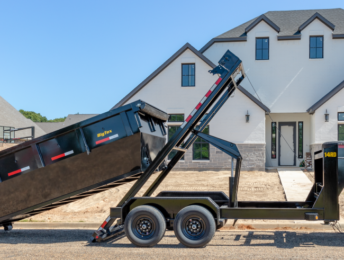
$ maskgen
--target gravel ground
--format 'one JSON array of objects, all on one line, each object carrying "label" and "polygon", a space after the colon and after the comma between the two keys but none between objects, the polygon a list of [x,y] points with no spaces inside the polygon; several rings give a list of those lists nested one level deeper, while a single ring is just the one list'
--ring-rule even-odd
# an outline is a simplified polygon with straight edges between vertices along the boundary
[{"label": "gravel ground", "polygon": [[207,247],[195,249],[187,248],[180,244],[172,231],[168,231],[158,245],[152,248],[138,248],[132,245],[125,236],[119,236],[107,242],[91,244],[86,242],[93,232],[92,230],[14,230],[7,233],[0,231],[0,259],[137,259],[218,259],[222,258],[237,259],[344,259],[344,235],[332,232],[302,232],[280,231],[218,231]]}]

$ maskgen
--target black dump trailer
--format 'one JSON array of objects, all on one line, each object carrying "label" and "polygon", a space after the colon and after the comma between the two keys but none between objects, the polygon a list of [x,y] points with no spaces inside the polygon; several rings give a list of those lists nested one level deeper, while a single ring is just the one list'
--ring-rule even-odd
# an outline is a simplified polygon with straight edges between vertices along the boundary
[{"label": "black dump trailer", "polygon": [[[236,220],[241,219],[272,219],[295,220],[322,220],[327,224],[340,219],[338,197],[344,187],[344,142],[338,142],[324,143],[322,151],[316,152],[315,165],[315,177],[314,184],[306,200],[302,201],[275,202],[271,201],[238,201],[237,197],[242,157],[236,145],[227,141],[202,133],[204,129],[235,90],[245,76],[241,60],[228,50],[220,60],[218,66],[209,72],[220,75],[216,82],[205,95],[195,108],[141,176],[115,208],[110,208],[110,215],[93,235],[91,241],[101,241],[117,234],[124,229],[127,237],[134,245],[146,247],[156,245],[163,237],[166,229],[173,230],[178,240],[187,247],[203,247],[213,238],[216,229],[224,225],[228,219]],[[162,191],[155,197],[150,197],[175,165],[181,159],[188,148],[192,145],[196,138],[201,138],[236,160],[235,176],[232,169],[232,175],[229,179],[229,197],[221,191],[215,192],[200,192]],[[141,197],[134,197],[155,170],[172,150],[178,151],[171,160]]]},{"label": "black dump trailer", "polygon": [[20,220],[114,187],[137,179],[146,169],[165,145],[166,139],[166,130],[164,123],[168,118],[167,114],[140,100],[81,122],[2,151],[0,153],[0,224],[7,230],[12,229],[12,222]]}]

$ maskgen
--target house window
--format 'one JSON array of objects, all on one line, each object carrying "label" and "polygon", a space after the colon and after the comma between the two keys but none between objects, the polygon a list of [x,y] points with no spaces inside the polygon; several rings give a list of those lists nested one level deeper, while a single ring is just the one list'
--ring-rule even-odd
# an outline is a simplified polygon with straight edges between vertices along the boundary
[{"label": "house window", "polygon": [[338,113],[338,121],[344,121],[344,113]]},{"label": "house window", "polygon": [[269,60],[269,38],[256,38],[256,60]]},{"label": "house window", "polygon": [[169,119],[168,122],[184,122],[184,114],[171,114]]},{"label": "house window", "polygon": [[303,158],[303,122],[298,122],[298,158]]},{"label": "house window", "polygon": [[323,58],[323,36],[311,36],[310,39],[310,59],[318,59]]},{"label": "house window", "polygon": [[271,157],[272,159],[276,159],[276,131],[277,127],[276,126],[276,122],[272,122],[271,125]]},{"label": "house window", "polygon": [[195,64],[182,64],[182,86],[195,86]]},{"label": "house window", "polygon": [[[198,137],[194,143],[193,146],[193,160],[209,160],[210,156],[210,154],[209,143],[202,139],[203,138]],[[209,134],[209,126],[207,126],[202,132],[206,134]]]},{"label": "house window", "polygon": [[[168,126],[168,140],[170,140],[175,133],[176,133],[180,126],[178,125],[174,125],[176,126]],[[174,150],[172,150],[168,156],[168,160],[170,160],[175,156],[178,151]],[[183,160],[184,160],[184,156],[180,159]]]},{"label": "house window", "polygon": [[338,141],[344,141],[344,126],[343,124],[339,124],[338,127]]}]

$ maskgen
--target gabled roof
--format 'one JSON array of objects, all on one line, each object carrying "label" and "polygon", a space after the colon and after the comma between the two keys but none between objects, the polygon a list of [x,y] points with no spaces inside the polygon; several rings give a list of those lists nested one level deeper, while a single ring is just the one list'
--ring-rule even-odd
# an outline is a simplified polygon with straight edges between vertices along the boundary
[{"label": "gabled roof", "polygon": [[330,22],[324,17],[317,12],[305,22],[301,25],[300,24],[299,30],[300,32],[304,29],[311,23],[316,19],[320,20],[322,22],[327,26],[333,31],[334,31],[335,27],[335,25]]},{"label": "gabled roof", "polygon": [[273,22],[267,17],[264,14],[260,16],[253,22],[247,27],[245,29],[245,33],[247,33],[251,30],[262,21],[264,21],[275,30],[278,32],[280,32],[280,28]]},{"label": "gabled roof", "polygon": [[174,54],[164,63],[156,70],[143,81],[113,107],[110,110],[117,108],[123,105],[132,97],[138,92],[152,80],[162,71],[167,67],[178,57],[188,49],[201,59],[211,67],[213,68],[217,66],[214,64],[200,52],[194,48],[191,44],[187,43],[182,47]]},{"label": "gabled roof", "polygon": [[[21,128],[34,126],[35,128],[35,135],[36,137],[44,135],[45,133],[38,125],[29,119],[28,119],[16,109],[2,97],[0,95],[0,125],[3,126],[8,126],[17,128]],[[25,131],[20,131],[16,133],[16,137],[22,137],[28,133],[25,134]]]},{"label": "gabled roof", "polygon": [[69,114],[65,120],[64,122],[38,122],[36,123],[39,127],[45,131],[45,133],[50,133],[63,128],[74,124],[90,118],[99,115],[97,114]]},{"label": "gabled roof", "polygon": [[344,38],[344,10],[340,8],[335,9],[302,10],[288,11],[271,11],[250,20],[216,37],[209,42],[200,50],[202,53],[214,43],[219,41],[219,39],[223,39],[222,41],[238,41],[238,37],[242,41],[246,41],[247,33],[259,23],[264,20],[268,24],[278,32],[278,40],[297,40],[301,39],[301,31],[315,19],[318,19],[333,30],[333,39],[340,39]]},{"label": "gabled roof", "polygon": [[323,97],[307,110],[308,113],[313,114],[314,114],[316,110],[330,99],[340,91],[344,88],[344,81],[342,81],[342,82],[328,93]]},{"label": "gabled roof", "polygon": [[255,97],[243,87],[240,85],[237,86],[238,90],[239,90],[250,99],[266,112],[266,114],[269,114],[270,113],[270,109],[266,106],[259,100]]}]

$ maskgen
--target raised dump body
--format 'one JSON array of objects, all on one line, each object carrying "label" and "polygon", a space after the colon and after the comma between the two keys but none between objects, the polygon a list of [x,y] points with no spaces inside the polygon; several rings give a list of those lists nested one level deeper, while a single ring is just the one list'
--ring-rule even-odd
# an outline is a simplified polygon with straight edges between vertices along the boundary
[{"label": "raised dump body", "polygon": [[0,224],[7,229],[13,222],[74,201],[128,182],[138,178],[143,171],[147,168],[158,153],[164,147],[166,140],[166,131],[164,123],[168,118],[168,114],[140,100],[40,137],[0,152]]}]

